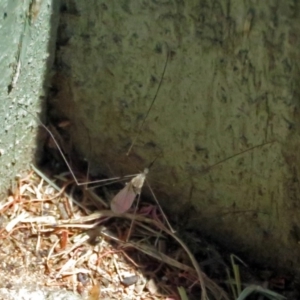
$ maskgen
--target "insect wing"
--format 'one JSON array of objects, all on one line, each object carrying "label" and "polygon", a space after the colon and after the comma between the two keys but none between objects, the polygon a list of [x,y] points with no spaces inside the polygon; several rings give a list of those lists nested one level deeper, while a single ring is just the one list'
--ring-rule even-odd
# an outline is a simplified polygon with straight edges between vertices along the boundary
[{"label": "insect wing", "polygon": [[132,187],[134,191],[136,194],[140,194],[146,177],[146,173],[145,172],[138,175],[131,180]]},{"label": "insect wing", "polygon": [[126,212],[132,205],[134,201],[137,194],[135,192],[131,182],[129,182],[122,190],[115,195],[111,202],[110,207],[111,205],[111,210],[115,213],[121,214]]}]

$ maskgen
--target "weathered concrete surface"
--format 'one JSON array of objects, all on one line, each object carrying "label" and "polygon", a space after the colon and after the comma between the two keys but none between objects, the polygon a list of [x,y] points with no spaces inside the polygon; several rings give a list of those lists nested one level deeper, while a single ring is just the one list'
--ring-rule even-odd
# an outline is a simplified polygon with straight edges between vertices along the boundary
[{"label": "weathered concrete surface", "polygon": [[0,68],[1,72],[0,87],[0,118],[1,122],[0,133],[0,175],[1,179],[0,190],[1,194],[6,193],[9,186],[15,183],[15,179],[16,175],[27,171],[29,166],[36,151],[36,123],[32,115],[28,114],[25,110],[20,108],[21,105],[34,114],[41,110],[41,105],[45,95],[44,86],[48,84],[46,74],[49,73],[49,68],[53,61],[54,45],[56,38],[56,31],[58,20],[58,7],[57,3],[53,5],[51,0],[42,1],[32,1],[37,4],[41,2],[41,6],[38,5],[30,6],[31,0],[22,1],[0,0]]},{"label": "weathered concrete surface", "polygon": [[[34,114],[41,111],[46,89],[49,85],[49,70],[52,65],[58,20],[58,1],[46,0],[33,0],[37,4],[41,3],[41,6],[30,6],[31,0],[16,1],[12,0],[0,0],[0,68],[1,72],[0,83],[0,175],[1,179],[0,188],[1,195],[6,194],[8,189],[16,183],[15,179],[16,175],[28,171],[29,165],[35,157],[37,149],[36,139],[37,123],[33,116],[19,106],[21,105]],[[80,299],[80,297],[65,291],[59,291],[54,287],[45,287],[41,284],[47,282],[43,273],[42,275],[38,265],[29,270],[28,265],[32,263],[32,252],[27,253],[23,262],[20,248],[25,256],[26,246],[12,247],[18,254],[8,250],[1,240],[0,259],[0,299]],[[16,255],[18,259],[16,264],[10,264]],[[5,201],[8,197],[2,197],[0,201]],[[30,15],[30,23],[27,21]]]},{"label": "weathered concrete surface", "polygon": [[[226,1],[105,1],[65,1],[59,33],[56,65],[58,70],[54,84],[57,91],[52,104],[71,120],[71,133],[74,144],[92,164],[115,175],[144,169],[158,154],[149,179],[163,206],[187,224],[244,253],[251,253],[256,260],[269,259],[270,263],[296,269],[300,261],[299,241],[300,237],[299,164],[299,49],[299,8],[295,1],[269,1],[243,2],[238,0]],[[169,48],[170,58],[159,94],[133,149],[129,159],[125,154],[139,127],[156,92]]]}]

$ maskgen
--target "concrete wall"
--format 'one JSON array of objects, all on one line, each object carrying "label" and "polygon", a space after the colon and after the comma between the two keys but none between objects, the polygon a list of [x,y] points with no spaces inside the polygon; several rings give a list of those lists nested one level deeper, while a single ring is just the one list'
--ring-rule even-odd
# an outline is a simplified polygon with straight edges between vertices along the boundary
[{"label": "concrete wall", "polygon": [[[250,253],[258,260],[271,258],[270,263],[296,268],[300,258],[298,249],[300,212],[299,207],[299,71],[299,8],[295,1],[265,1],[243,2],[239,0],[225,1],[104,1],[65,1],[58,39],[58,48],[56,61],[57,73],[54,82],[57,93],[50,104],[60,109],[60,114],[70,119],[72,139],[79,152],[89,160],[94,169],[115,175],[127,174],[142,169],[158,156],[149,176],[150,183],[164,207],[186,226],[196,228],[234,249],[240,249],[242,253]],[[146,115],[158,86],[168,51],[170,51],[168,66],[158,96],[129,157],[125,155]]]},{"label": "concrete wall", "polygon": [[[0,68],[1,72],[0,83],[0,175],[0,189],[1,195],[6,195],[8,189],[16,184],[15,177],[29,171],[29,166],[37,157],[39,153],[39,147],[44,143],[37,137],[38,125],[34,116],[42,111],[45,106],[46,93],[49,87],[49,81],[54,55],[57,28],[59,17],[59,1],[45,0],[24,0],[20,1],[14,0],[0,0]],[[43,274],[36,275],[40,269],[28,271],[27,265],[26,270],[18,272],[8,272],[7,268],[0,269],[0,278],[5,277],[9,283],[4,285],[5,281],[1,280],[0,299],[36,299],[37,295],[41,299],[79,299],[80,297],[64,290],[60,291],[55,287],[39,287]],[[5,201],[7,197],[3,196],[0,201]],[[7,249],[1,249],[6,253]],[[41,112],[40,116],[45,115]]]},{"label": "concrete wall", "polygon": [[26,111],[19,106],[22,106],[34,114],[40,111],[46,96],[44,88],[49,86],[49,69],[52,65],[58,18],[58,1],[44,0],[45,1],[34,0],[32,6],[30,0],[20,1],[0,0],[0,68],[1,72],[0,87],[0,174],[1,179],[0,190],[2,194],[7,192],[7,188],[15,184],[16,175],[27,172],[30,164],[37,153],[37,142],[36,138],[37,126],[36,120]]}]

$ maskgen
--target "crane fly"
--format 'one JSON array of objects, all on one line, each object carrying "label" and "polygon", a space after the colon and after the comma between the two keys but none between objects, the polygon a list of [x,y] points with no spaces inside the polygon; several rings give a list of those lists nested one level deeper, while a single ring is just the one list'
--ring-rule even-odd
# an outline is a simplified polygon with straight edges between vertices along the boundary
[{"label": "crane fly", "polygon": [[[142,172],[136,175],[131,175],[120,177],[114,177],[114,178],[98,180],[86,182],[80,182],[76,177],[71,167],[54,135],[48,127],[42,123],[38,117],[34,116],[45,130],[46,130],[54,142],[57,148],[75,181],[78,186],[86,185],[86,186],[99,183],[109,184],[126,178],[132,178],[113,198],[110,204],[110,207],[113,212],[117,214],[122,214],[129,210],[132,206],[137,197],[139,202],[139,200],[142,189],[148,173],[149,169],[147,168]],[[162,83],[168,62],[170,52],[167,44],[167,54],[166,59],[160,80],[160,81],[155,94],[147,111],[146,115],[138,129],[134,138],[126,154],[128,157],[140,134],[147,118],[153,106],[156,99]],[[148,185],[152,195],[158,206],[162,214],[170,228],[173,233],[174,231],[168,221],[151,188],[148,183]],[[25,110],[31,114],[28,110],[21,106]]]},{"label": "crane fly", "polygon": [[117,193],[112,200],[110,204],[111,210],[116,213],[120,214],[124,213],[130,209],[135,199],[135,198],[140,196],[143,185],[147,175],[149,171],[147,167],[143,172],[132,178],[132,180],[126,184],[126,186]]}]

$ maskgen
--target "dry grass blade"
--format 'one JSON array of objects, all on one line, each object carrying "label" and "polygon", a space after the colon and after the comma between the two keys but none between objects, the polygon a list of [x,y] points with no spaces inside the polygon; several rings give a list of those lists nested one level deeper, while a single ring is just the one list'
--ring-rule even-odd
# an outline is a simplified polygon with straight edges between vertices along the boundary
[{"label": "dry grass blade", "polygon": [[[156,221],[142,216],[136,215],[132,215],[127,213],[122,215],[115,214],[115,218],[116,217],[126,218],[133,219],[150,224],[154,225],[169,235],[181,245],[188,255],[192,263],[198,277],[200,284],[202,288],[202,299],[208,299],[206,289],[206,285],[213,295],[214,295],[215,299],[222,299],[221,298],[229,300],[229,299],[225,292],[215,283],[206,276],[200,269],[199,265],[194,256],[189,249],[182,240],[169,230],[162,224]],[[153,252],[153,249],[135,244],[131,245],[143,252],[160,260],[161,260],[160,254]],[[112,215],[115,213],[109,212],[103,212],[106,215]],[[166,258],[165,262],[167,263],[171,261],[171,259]],[[179,268],[186,268],[188,267],[181,264]],[[188,268],[189,272],[194,269]],[[171,266],[173,262],[174,263],[172,259]]]},{"label": "dry grass blade", "polygon": [[[125,294],[131,299],[163,299],[178,296],[176,285],[170,286],[168,282],[159,281],[156,286],[154,278],[158,278],[156,272],[167,272],[166,277],[172,282],[176,277],[181,278],[177,280],[187,291],[196,284],[196,292],[200,295],[199,284],[201,288],[201,299],[208,299],[208,295],[215,299],[228,299],[223,291],[201,271],[196,260],[185,244],[161,222],[142,215],[129,213],[117,214],[110,210],[101,209],[94,213],[90,213],[93,209],[84,205],[80,200],[75,201],[80,206],[72,205],[73,197],[62,194],[66,187],[66,182],[63,189],[38,170],[40,177],[33,175],[21,183],[14,200],[10,198],[8,204],[2,206],[7,216],[7,221],[1,232],[3,238],[9,235],[15,240],[23,240],[22,236],[33,236],[35,241],[31,253],[46,253],[42,256],[44,271],[49,277],[45,285],[61,285],[71,290],[76,291],[83,295],[95,285],[95,281],[101,285],[100,298],[123,299]],[[152,246],[156,240],[162,241],[167,238],[169,242],[176,241],[176,248],[183,248],[190,258],[191,266],[188,260],[183,262],[177,260]],[[150,268],[150,279],[143,275],[141,266],[130,256],[134,251],[137,258],[145,260],[144,265],[155,266],[155,272]],[[135,221],[132,239],[127,242],[123,242],[126,231],[122,233],[122,227],[128,229],[130,219]],[[67,203],[67,213],[63,213],[58,208],[63,203]],[[22,247],[22,243],[18,241],[19,247]],[[177,277],[182,273],[184,277]],[[85,198],[84,203],[89,203]],[[113,234],[107,234],[110,230]],[[136,237],[142,237],[139,241]]]}]

